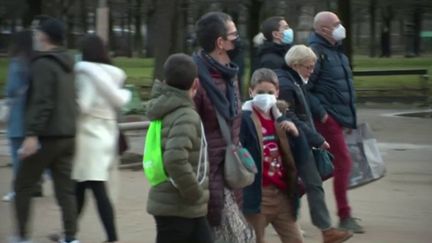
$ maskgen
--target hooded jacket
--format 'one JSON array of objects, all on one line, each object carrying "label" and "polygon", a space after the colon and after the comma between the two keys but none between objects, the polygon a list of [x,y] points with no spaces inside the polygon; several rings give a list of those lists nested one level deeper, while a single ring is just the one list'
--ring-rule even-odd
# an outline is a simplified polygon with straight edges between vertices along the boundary
[{"label": "hooded jacket", "polygon": [[72,58],[65,49],[57,48],[50,51],[38,53],[33,59],[31,65],[31,78],[28,93],[26,112],[25,132],[26,136],[51,137],[71,137],[75,136],[76,130],[76,121],[78,108],[76,100],[76,93],[73,69],[74,62]]},{"label": "hooded jacket", "polygon": [[281,68],[285,66],[285,62],[284,58],[286,53],[290,49],[291,45],[283,44],[278,44],[270,41],[266,41],[260,46],[259,47],[257,53],[258,61],[257,66],[253,69],[255,70],[259,68],[268,68],[273,70]]},{"label": "hooded jacket", "polygon": [[353,84],[353,78],[348,59],[343,52],[340,44],[333,45],[316,33],[312,33],[309,42],[311,47],[317,55],[318,59],[315,66],[314,72],[309,79],[310,103],[311,112],[316,120],[321,120],[326,113],[330,114],[338,123],[347,128],[356,128],[355,92]]},{"label": "hooded jacket", "polygon": [[156,81],[153,87],[152,94],[152,98],[148,105],[148,111],[147,115],[150,120],[162,120],[162,147],[163,161],[165,169],[170,181],[166,181],[151,188],[148,197],[147,209],[148,213],[157,216],[172,216],[188,218],[192,218],[203,217],[207,215],[207,204],[209,199],[208,182],[208,177],[200,184],[196,177],[199,167],[204,168],[204,165],[199,166],[200,160],[200,156],[202,131],[201,118],[195,110],[193,100],[188,96],[187,92]]}]

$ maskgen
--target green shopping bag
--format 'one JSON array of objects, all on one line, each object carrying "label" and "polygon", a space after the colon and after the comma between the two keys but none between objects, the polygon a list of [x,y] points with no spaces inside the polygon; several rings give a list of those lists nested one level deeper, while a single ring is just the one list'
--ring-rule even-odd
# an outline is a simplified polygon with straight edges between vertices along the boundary
[{"label": "green shopping bag", "polygon": [[150,182],[151,186],[155,186],[169,179],[168,178],[165,172],[164,165],[163,166],[162,147],[161,137],[162,129],[162,120],[155,120],[150,122],[150,125],[146,136],[144,148],[143,163],[143,167],[145,175],[149,182]]}]

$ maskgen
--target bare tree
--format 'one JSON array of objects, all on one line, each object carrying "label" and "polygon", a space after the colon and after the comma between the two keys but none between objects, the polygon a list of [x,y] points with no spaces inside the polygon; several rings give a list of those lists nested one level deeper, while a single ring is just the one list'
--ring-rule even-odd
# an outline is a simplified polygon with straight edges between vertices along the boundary
[{"label": "bare tree", "polygon": [[179,31],[176,27],[177,17],[176,13],[181,0],[157,0],[156,4],[155,19],[155,30],[158,30],[154,33],[154,38],[155,44],[154,49],[155,59],[154,78],[159,79],[163,79],[163,64],[168,56],[175,50],[176,44],[175,32]]}]

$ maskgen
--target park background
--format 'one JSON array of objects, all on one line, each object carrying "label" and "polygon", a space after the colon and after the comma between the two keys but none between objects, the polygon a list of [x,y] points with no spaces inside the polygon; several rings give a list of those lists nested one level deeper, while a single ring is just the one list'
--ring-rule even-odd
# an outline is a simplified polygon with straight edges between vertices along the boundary
[{"label": "park background", "polygon": [[[284,0],[148,0],[1,0],[0,5],[0,88],[3,87],[7,74],[7,49],[10,37],[14,32],[31,26],[32,19],[38,15],[49,15],[64,20],[67,30],[66,46],[75,54],[81,37],[86,33],[98,33],[106,39],[116,65],[124,69],[128,75],[127,83],[135,85],[142,99],[146,101],[154,78],[163,79],[161,66],[169,54],[180,52],[192,53],[196,48],[194,37],[194,24],[200,16],[209,11],[223,11],[229,13],[236,23],[243,43],[244,56],[240,62],[244,62],[243,93],[247,93],[247,84],[250,73],[250,57],[256,54],[252,39],[259,31],[260,24],[265,18],[276,15],[284,16],[295,32],[295,43],[306,43],[312,29],[313,17],[318,11],[327,10],[337,12],[347,30],[347,38],[344,42],[344,47],[350,59],[354,71],[371,70],[394,70],[421,69],[428,73],[432,72],[432,0]],[[427,104],[431,86],[427,74],[397,75],[389,73],[389,75],[377,76],[373,75],[355,77],[355,85],[358,91],[359,101],[377,100],[386,102],[396,100],[403,102]]]}]

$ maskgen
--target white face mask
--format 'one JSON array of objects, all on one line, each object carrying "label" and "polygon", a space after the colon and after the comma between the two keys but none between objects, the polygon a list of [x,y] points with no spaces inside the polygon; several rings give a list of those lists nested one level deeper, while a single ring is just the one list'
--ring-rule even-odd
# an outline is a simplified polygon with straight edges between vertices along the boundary
[{"label": "white face mask", "polygon": [[267,94],[259,94],[254,96],[252,101],[254,106],[255,106],[261,110],[262,111],[267,113],[271,108],[273,106],[276,104],[277,100],[275,95]]},{"label": "white face mask", "polygon": [[344,25],[340,24],[333,30],[332,35],[332,36],[335,41],[340,41],[346,38],[346,29],[342,26]]}]

